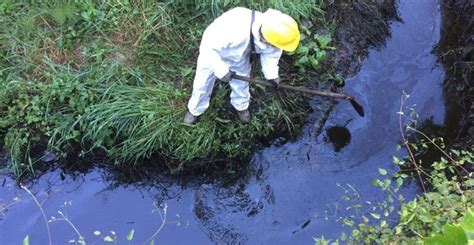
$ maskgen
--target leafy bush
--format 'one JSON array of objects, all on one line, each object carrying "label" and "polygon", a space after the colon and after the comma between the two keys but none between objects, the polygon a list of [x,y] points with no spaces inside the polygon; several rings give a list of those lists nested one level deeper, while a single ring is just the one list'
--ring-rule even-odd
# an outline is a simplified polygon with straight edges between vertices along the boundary
[{"label": "leafy bush", "polygon": [[[379,168],[378,171],[383,178],[373,180],[373,184],[387,194],[385,200],[374,205],[367,201],[368,207],[363,207],[359,204],[349,206],[358,213],[343,219],[344,224],[353,228],[350,235],[343,233],[340,238],[333,241],[321,237],[315,239],[316,244],[336,244],[349,241],[350,244],[417,244],[421,243],[436,244],[467,244],[465,240],[469,239],[472,244],[474,220],[472,214],[474,206],[474,174],[471,170],[474,166],[474,146],[469,146],[465,149],[448,149],[442,137],[432,138],[416,128],[419,117],[414,108],[408,108],[409,113],[405,114],[403,110],[409,95],[404,93],[401,99],[399,115],[400,131],[403,146],[407,151],[407,156],[403,159],[393,156],[393,164],[400,166],[400,171],[389,177],[385,169]],[[423,191],[418,197],[410,201],[406,200],[399,190],[407,179],[417,181]],[[430,151],[440,153],[439,160],[430,159],[426,162],[420,155]],[[349,195],[342,198],[346,201],[352,201]],[[399,211],[395,213],[396,207],[400,207]],[[401,149],[402,145],[398,145],[397,149]]]},{"label": "leafy bush", "polygon": [[326,50],[335,50],[335,47],[330,46],[331,38],[330,34],[322,35],[314,34],[306,27],[302,26],[301,43],[298,47],[292,54],[298,58],[295,64],[300,69],[300,74],[304,74],[308,68],[311,69],[318,70],[321,68],[321,64],[326,58]]},{"label": "leafy bush", "polygon": [[[462,151],[452,150],[456,160],[447,160],[443,158],[431,164],[432,170],[429,175],[429,182],[432,186],[430,191],[425,192],[415,199],[408,202],[398,191],[405,179],[409,177],[405,174],[396,174],[394,184],[390,176],[384,179],[376,179],[373,183],[387,193],[387,200],[382,202],[378,206],[374,206],[370,209],[370,213],[364,214],[358,219],[345,219],[345,224],[354,227],[350,235],[344,235],[339,239],[332,241],[321,238],[315,239],[316,244],[337,244],[348,241],[352,244],[385,244],[389,243],[396,244],[416,244],[420,243],[433,244],[466,244],[465,239],[473,240],[473,234],[474,174],[468,171],[457,171],[463,167],[473,163],[474,156],[473,149],[469,151],[463,150]],[[408,160],[393,159],[395,164],[408,164]],[[394,211],[396,204],[401,206],[399,211],[395,215]],[[387,171],[379,169],[381,176],[387,176]],[[398,216],[399,220],[394,220],[393,216]]]}]

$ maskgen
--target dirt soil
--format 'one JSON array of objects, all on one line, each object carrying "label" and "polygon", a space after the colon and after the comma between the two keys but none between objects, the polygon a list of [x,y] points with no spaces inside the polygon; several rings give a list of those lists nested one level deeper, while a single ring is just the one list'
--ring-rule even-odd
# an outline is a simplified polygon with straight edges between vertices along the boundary
[{"label": "dirt soil", "polygon": [[[385,46],[385,41],[391,36],[390,23],[393,21],[402,21],[397,12],[396,0],[380,0],[369,2],[363,0],[351,1],[336,0],[325,9],[327,13],[327,21],[337,24],[334,36],[334,44],[337,48],[335,52],[328,53],[328,60],[323,65],[323,70],[336,75],[344,80],[356,74],[361,67],[364,60],[368,56],[370,47],[378,49]],[[313,135],[319,135],[336,101],[321,98],[317,98],[318,108],[316,117],[313,128]],[[342,88],[337,88],[336,83],[322,83],[315,86],[319,89],[335,91],[336,92]],[[322,81],[321,73],[317,80]],[[326,32],[326,30],[315,30],[318,32]]]},{"label": "dirt soil", "polygon": [[337,49],[334,57],[334,61],[339,75],[344,78],[351,76],[358,72],[364,59],[368,56],[369,48],[383,48],[386,40],[391,36],[390,23],[393,21],[401,21],[397,11],[396,0],[389,0],[365,1],[364,0],[350,1],[337,0],[327,8],[329,18],[337,23],[337,27],[335,37]]},{"label": "dirt soil", "polygon": [[471,0],[442,0],[441,5],[442,17],[441,38],[435,50],[439,58],[440,62],[444,67],[446,72],[444,83],[444,94],[447,106],[446,112],[445,135],[448,141],[448,145],[453,148],[469,148],[473,146],[474,142],[474,107],[473,103],[474,97],[474,90],[472,81],[474,68],[474,5]]}]

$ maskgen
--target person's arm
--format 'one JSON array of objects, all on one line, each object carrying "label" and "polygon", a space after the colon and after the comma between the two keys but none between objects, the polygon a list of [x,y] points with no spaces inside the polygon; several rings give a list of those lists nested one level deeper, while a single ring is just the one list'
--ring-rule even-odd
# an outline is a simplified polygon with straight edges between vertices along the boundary
[{"label": "person's arm", "polygon": [[269,80],[278,79],[279,77],[279,65],[278,67],[279,60],[282,54],[282,50],[280,49],[276,49],[276,48],[271,52],[265,52],[261,53],[260,57],[261,63],[262,71],[266,79]]}]

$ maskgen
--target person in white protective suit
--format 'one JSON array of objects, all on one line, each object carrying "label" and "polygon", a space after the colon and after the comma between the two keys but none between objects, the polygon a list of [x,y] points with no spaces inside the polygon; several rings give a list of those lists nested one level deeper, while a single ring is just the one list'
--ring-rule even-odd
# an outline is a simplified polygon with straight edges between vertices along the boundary
[{"label": "person in white protective suit", "polygon": [[274,9],[269,9],[263,13],[240,7],[236,7],[226,12],[213,21],[205,30],[201,41],[193,87],[192,95],[188,103],[188,111],[183,119],[185,124],[194,124],[199,116],[209,107],[210,98],[216,78],[229,83],[232,91],[230,97],[232,106],[237,110],[240,120],[244,122],[250,122],[250,114],[248,109],[250,101],[249,83],[232,78],[233,74],[249,77],[251,69],[250,58],[252,51],[260,55],[261,68],[265,77],[277,89],[280,80],[278,63],[283,51],[294,51],[300,42],[300,34],[297,23],[293,18]]}]

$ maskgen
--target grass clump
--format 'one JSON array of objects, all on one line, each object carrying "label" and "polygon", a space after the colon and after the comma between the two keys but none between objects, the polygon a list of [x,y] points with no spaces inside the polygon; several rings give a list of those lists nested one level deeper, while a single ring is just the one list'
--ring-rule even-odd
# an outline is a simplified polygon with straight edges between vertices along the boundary
[{"label": "grass clump", "polygon": [[[212,157],[224,154],[228,157],[241,157],[250,154],[250,147],[255,139],[265,137],[274,132],[277,126],[283,123],[287,124],[289,132],[294,132],[293,121],[298,116],[302,118],[304,109],[296,102],[304,102],[296,98],[286,98],[282,97],[280,101],[270,98],[257,101],[258,106],[255,110],[253,120],[248,124],[242,124],[235,117],[226,112],[226,106],[230,89],[226,86],[222,85],[213,99],[211,107],[198,124],[193,126],[183,125],[181,121],[186,109],[188,94],[164,83],[145,87],[125,85],[118,85],[108,89],[104,94],[104,99],[90,108],[90,112],[82,119],[87,128],[84,138],[88,142],[93,142],[93,148],[104,149],[113,157],[122,161],[133,160],[138,160],[149,157],[158,150],[165,157],[189,161],[203,156]],[[285,110],[296,111],[290,118]]]},{"label": "grass clump", "polygon": [[273,0],[259,0],[255,1],[245,0],[222,0],[212,1],[198,0],[188,4],[191,4],[196,9],[207,12],[209,9],[214,18],[216,17],[225,11],[236,6],[241,6],[257,10],[263,12],[270,8],[276,9],[282,11],[299,20],[306,19],[310,19],[322,17],[324,13],[321,8],[325,3],[325,1],[317,1],[301,0],[295,1]]},{"label": "grass clump", "polygon": [[[249,156],[254,141],[282,130],[294,132],[305,116],[306,104],[302,97],[266,91],[259,87],[252,87],[253,100],[251,106],[254,118],[250,124],[246,125],[235,122],[235,116],[227,111],[229,87],[223,84],[216,85],[211,107],[201,119],[199,124],[191,127],[180,124],[192,89],[192,83],[200,38],[207,24],[211,22],[215,15],[234,6],[248,6],[263,10],[269,7],[276,8],[300,18],[320,18],[322,13],[317,2],[306,0],[298,4],[290,4],[284,1],[197,1],[191,2],[170,0],[159,2],[143,0],[137,1],[61,1],[30,3],[7,0],[0,3],[0,132],[5,149],[10,153],[12,167],[18,175],[27,168],[33,171],[37,156],[33,153],[47,149],[52,150],[64,156],[71,153],[77,154],[77,145],[81,150],[81,154],[100,149],[118,161],[135,163],[156,153],[179,163],[199,158],[207,158],[216,156],[237,157]],[[295,70],[286,68],[292,66],[292,59],[286,56],[282,63],[282,76],[292,78]],[[302,79],[289,79],[286,83],[301,83]]]}]

